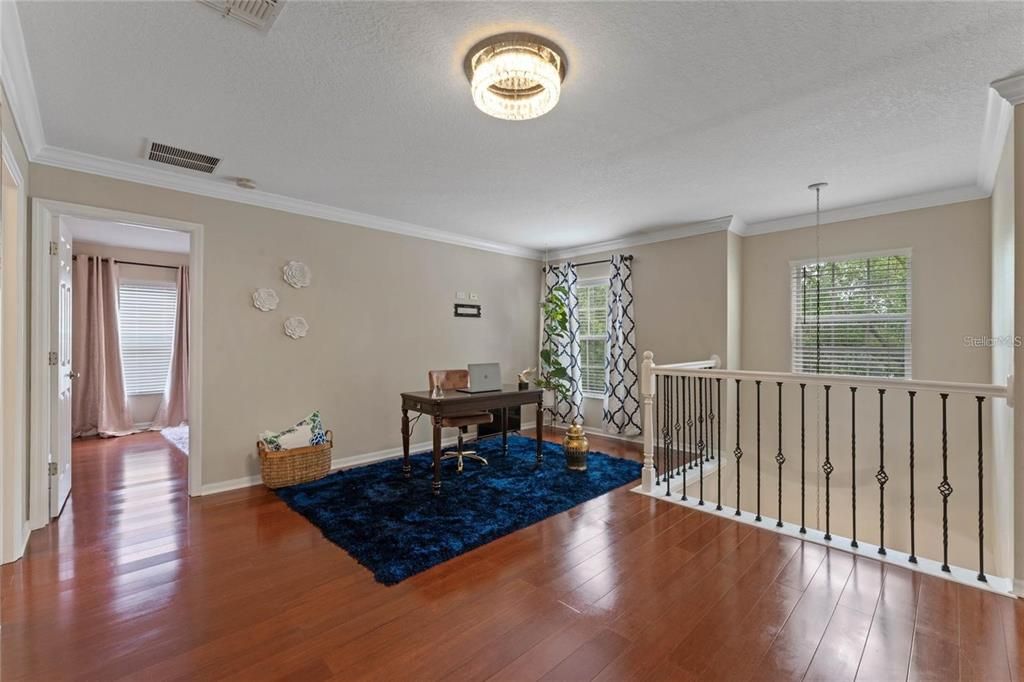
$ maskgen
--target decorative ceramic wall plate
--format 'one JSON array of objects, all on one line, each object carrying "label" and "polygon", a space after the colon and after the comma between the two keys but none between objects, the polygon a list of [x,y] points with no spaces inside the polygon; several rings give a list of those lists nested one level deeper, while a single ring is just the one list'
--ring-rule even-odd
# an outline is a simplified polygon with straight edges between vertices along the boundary
[{"label": "decorative ceramic wall plate", "polygon": [[286,334],[293,339],[298,339],[306,336],[309,329],[309,325],[303,317],[299,316],[292,316],[287,319],[284,324],[284,330]]},{"label": "decorative ceramic wall plate", "polygon": [[298,288],[308,287],[311,282],[311,270],[306,264],[295,261],[289,261],[289,263],[283,267],[283,278],[291,287]]},{"label": "decorative ceramic wall plate", "polygon": [[277,294],[273,289],[267,288],[259,288],[253,292],[252,297],[254,307],[261,311],[265,312],[275,310],[279,302],[279,298]]}]

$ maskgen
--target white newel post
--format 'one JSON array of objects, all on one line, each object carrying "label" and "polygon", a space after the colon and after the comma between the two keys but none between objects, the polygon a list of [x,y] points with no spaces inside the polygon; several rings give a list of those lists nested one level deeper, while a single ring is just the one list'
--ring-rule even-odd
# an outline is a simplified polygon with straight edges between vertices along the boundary
[{"label": "white newel post", "polygon": [[643,403],[643,451],[642,490],[649,493],[653,491],[655,477],[654,456],[654,428],[653,421],[654,399],[656,384],[654,377],[654,367],[653,352],[645,351],[643,357],[641,372],[641,391]]}]

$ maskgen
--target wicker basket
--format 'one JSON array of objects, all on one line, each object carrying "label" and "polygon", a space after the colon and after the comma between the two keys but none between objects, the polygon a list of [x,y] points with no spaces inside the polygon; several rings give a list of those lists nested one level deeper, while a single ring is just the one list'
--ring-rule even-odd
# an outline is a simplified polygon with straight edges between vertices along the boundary
[{"label": "wicker basket", "polygon": [[258,441],[257,446],[261,464],[262,481],[268,488],[275,489],[322,478],[330,472],[333,441],[333,433],[329,429],[326,433],[327,440],[324,444],[276,451],[267,450],[262,441]]}]

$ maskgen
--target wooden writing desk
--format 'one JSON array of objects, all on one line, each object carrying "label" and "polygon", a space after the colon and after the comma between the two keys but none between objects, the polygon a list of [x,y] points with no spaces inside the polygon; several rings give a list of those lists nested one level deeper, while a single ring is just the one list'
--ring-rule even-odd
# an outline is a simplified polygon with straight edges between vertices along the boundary
[{"label": "wooden writing desk", "polygon": [[[518,390],[517,385],[505,385],[502,390],[471,394],[451,390],[445,391],[442,397],[432,397],[430,391],[402,392],[402,407],[403,475],[408,479],[412,473],[409,462],[410,434],[408,411],[414,411],[431,417],[433,429],[433,492],[439,495],[441,484],[440,470],[442,453],[441,440],[441,423],[443,418],[496,409],[502,409],[502,440],[503,452],[507,450],[507,407],[535,404],[538,410],[537,423],[542,425],[543,393],[541,389]],[[542,440],[537,438],[536,463],[542,462]]]}]

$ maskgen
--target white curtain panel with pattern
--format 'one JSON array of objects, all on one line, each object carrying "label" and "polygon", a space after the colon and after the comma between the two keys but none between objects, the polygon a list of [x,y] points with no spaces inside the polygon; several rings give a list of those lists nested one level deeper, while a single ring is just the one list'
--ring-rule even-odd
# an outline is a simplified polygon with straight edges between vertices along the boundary
[{"label": "white curtain panel with pattern", "polygon": [[577,292],[577,279],[576,267],[571,262],[547,266],[544,271],[545,279],[545,297],[550,294],[555,287],[563,287],[567,290],[568,324],[568,338],[564,340],[553,339],[544,333],[541,340],[542,348],[552,347],[555,355],[568,370],[569,382],[569,400],[564,400],[556,395],[554,405],[550,408],[556,422],[564,424],[582,423],[583,394],[581,383],[581,354],[579,337],[580,327]]},{"label": "white curtain panel with pattern", "polygon": [[639,385],[631,272],[632,258],[620,255],[611,256],[608,296],[607,336],[605,369],[606,379],[603,420],[606,431],[623,435],[638,435],[641,431]]}]

